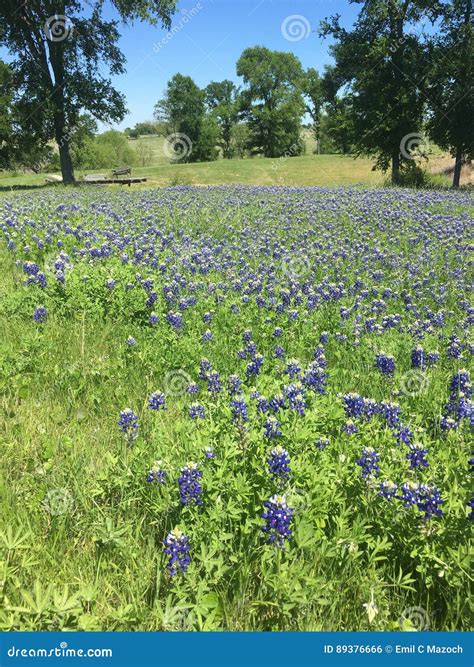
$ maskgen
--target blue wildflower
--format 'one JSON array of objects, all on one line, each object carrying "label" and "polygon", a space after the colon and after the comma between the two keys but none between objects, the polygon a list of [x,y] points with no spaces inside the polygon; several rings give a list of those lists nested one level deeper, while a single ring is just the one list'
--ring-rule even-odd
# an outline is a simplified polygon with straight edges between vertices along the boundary
[{"label": "blue wildflower", "polygon": [[267,536],[268,543],[276,543],[281,546],[285,540],[290,538],[292,534],[291,525],[294,509],[288,507],[284,496],[276,495],[264,502],[265,511],[261,514],[261,518],[267,522],[261,529]]},{"label": "blue wildflower", "polygon": [[152,483],[156,483],[161,485],[164,484],[166,476],[166,471],[161,467],[162,461],[158,459],[154,464],[148,472],[147,477],[147,482]]},{"label": "blue wildflower", "polygon": [[190,548],[188,539],[180,529],[176,528],[168,534],[168,535],[164,541],[164,553],[169,555],[168,567],[168,571],[171,576],[177,575],[178,571],[185,573],[187,570],[191,561],[189,553]]},{"label": "blue wildflower", "polygon": [[289,477],[291,472],[289,467],[290,459],[288,451],[281,446],[277,446],[271,450],[267,461],[269,474],[272,476],[275,481],[286,481]]},{"label": "blue wildflower", "polygon": [[280,428],[280,422],[273,416],[269,416],[264,424],[264,436],[270,439],[273,439],[282,435]]},{"label": "blue wildflower", "polygon": [[357,465],[361,466],[361,472],[364,479],[373,475],[377,476],[379,473],[379,454],[371,447],[365,447],[362,452],[361,458],[357,461]]},{"label": "blue wildflower", "polygon": [[190,405],[189,410],[189,414],[192,419],[196,419],[199,418],[204,419],[205,417],[205,407],[196,402],[195,402]]},{"label": "blue wildflower", "polygon": [[166,410],[165,397],[164,393],[159,391],[155,391],[150,395],[149,400],[148,407],[153,410],[157,410],[157,411],[161,409]]},{"label": "blue wildflower", "polygon": [[46,322],[48,316],[47,309],[43,306],[37,306],[34,312],[33,316],[33,320],[38,323],[42,323]]},{"label": "blue wildflower", "polygon": [[202,478],[202,473],[198,468],[197,463],[189,463],[181,468],[181,475],[178,480],[180,491],[180,500],[183,505],[189,505],[193,504],[198,505],[202,505],[201,495],[202,489],[199,479]]},{"label": "blue wildflower", "polygon": [[418,443],[409,445],[410,450],[406,457],[410,462],[410,469],[415,469],[419,467],[428,467],[428,462],[426,459],[426,455],[428,454],[428,450],[424,448],[422,444]]}]

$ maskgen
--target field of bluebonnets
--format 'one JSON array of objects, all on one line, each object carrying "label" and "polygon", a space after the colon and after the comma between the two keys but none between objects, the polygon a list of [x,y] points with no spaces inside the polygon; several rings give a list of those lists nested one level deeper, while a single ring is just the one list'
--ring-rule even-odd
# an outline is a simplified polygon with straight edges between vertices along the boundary
[{"label": "field of bluebonnets", "polygon": [[179,187],[151,191],[55,190],[6,197],[0,202],[1,232],[1,535],[1,629],[298,630],[415,629],[467,629],[469,625],[469,533],[473,504],[470,488],[472,402],[469,369],[472,360],[469,252],[473,208],[468,193],[309,188]]}]

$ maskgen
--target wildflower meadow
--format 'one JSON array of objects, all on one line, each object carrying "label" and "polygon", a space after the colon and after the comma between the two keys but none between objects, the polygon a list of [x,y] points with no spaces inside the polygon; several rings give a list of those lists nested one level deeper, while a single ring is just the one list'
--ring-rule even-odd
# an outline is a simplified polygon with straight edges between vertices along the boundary
[{"label": "wildflower meadow", "polygon": [[412,191],[400,189],[179,186],[133,192],[80,188],[4,195],[0,201],[0,351],[1,419],[0,629],[5,630],[469,630],[469,544],[473,502],[471,482],[473,437],[471,302],[472,201],[467,191]]}]

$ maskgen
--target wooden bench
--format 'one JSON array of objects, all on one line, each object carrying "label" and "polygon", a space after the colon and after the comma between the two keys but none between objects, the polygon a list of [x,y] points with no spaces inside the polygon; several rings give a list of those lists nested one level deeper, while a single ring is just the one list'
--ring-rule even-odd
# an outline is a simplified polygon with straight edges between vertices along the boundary
[{"label": "wooden bench", "polygon": [[129,175],[131,175],[131,167],[123,166],[112,170],[112,176],[115,177]]}]

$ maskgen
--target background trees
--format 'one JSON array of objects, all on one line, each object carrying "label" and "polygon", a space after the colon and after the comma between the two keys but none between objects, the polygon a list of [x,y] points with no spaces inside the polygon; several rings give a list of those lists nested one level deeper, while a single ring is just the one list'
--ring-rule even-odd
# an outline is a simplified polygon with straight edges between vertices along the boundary
[{"label": "background trees", "polygon": [[155,117],[160,121],[164,121],[167,125],[170,145],[177,161],[185,162],[206,161],[216,159],[217,155],[218,128],[214,119],[206,115],[205,98],[205,92],[196,85],[192,78],[178,73],[172,77],[168,83],[164,98],[155,105]]},{"label": "background trees", "polygon": [[441,20],[438,32],[431,38],[429,46],[429,59],[428,90],[430,102],[428,112],[427,131],[432,140],[443,149],[451,152],[455,159],[453,179],[453,186],[458,188],[463,160],[472,160],[474,153],[474,51],[472,0],[453,0],[449,4],[443,5]]},{"label": "background trees", "polygon": [[400,180],[400,168],[402,163],[410,159],[400,150],[400,144],[407,135],[421,131],[425,99],[420,83],[425,73],[425,62],[419,38],[409,30],[422,18],[425,3],[407,0],[356,0],[363,6],[353,27],[350,31],[341,27],[338,15],[322,24],[320,33],[324,36],[332,36],[336,42],[329,48],[335,60],[333,78],[339,88],[345,88],[349,96],[347,109],[350,113],[352,129],[352,141],[358,154],[373,155],[376,159],[376,167],[386,170],[391,166],[392,181],[397,184]]},{"label": "background trees", "polygon": [[[91,10],[89,17],[85,15],[83,5],[79,0],[64,0],[54,4],[47,0],[31,0],[19,3],[15,0],[2,0],[0,7],[0,45],[5,46],[16,57],[11,66],[14,77],[16,93],[24,121],[36,126],[39,137],[55,138],[59,151],[60,164],[64,183],[74,182],[69,135],[80,114],[86,109],[96,118],[104,122],[121,121],[125,113],[125,98],[114,89],[109,78],[102,73],[104,68],[113,75],[124,72],[124,58],[117,45],[119,35],[117,22],[105,20],[102,13],[104,3],[100,0],[87,3]],[[122,19],[129,21],[136,19],[155,21],[160,20],[168,25],[177,0],[112,0]]]},{"label": "background trees", "polygon": [[242,77],[247,87],[241,92],[241,107],[248,124],[250,132],[250,144],[255,152],[260,152],[266,157],[278,157],[285,154],[298,156],[303,150],[303,144],[301,140],[301,118],[304,112],[304,105],[302,97],[301,83],[303,72],[300,61],[291,53],[273,51],[261,46],[245,49],[237,63],[237,74]]},{"label": "background trees", "polygon": [[229,159],[234,157],[236,151],[232,140],[233,134],[233,130],[239,119],[240,104],[239,91],[235,84],[231,81],[226,79],[220,82],[212,82],[205,88],[205,95],[206,103],[213,117],[215,118],[220,130],[219,145],[222,150],[223,157]]}]

